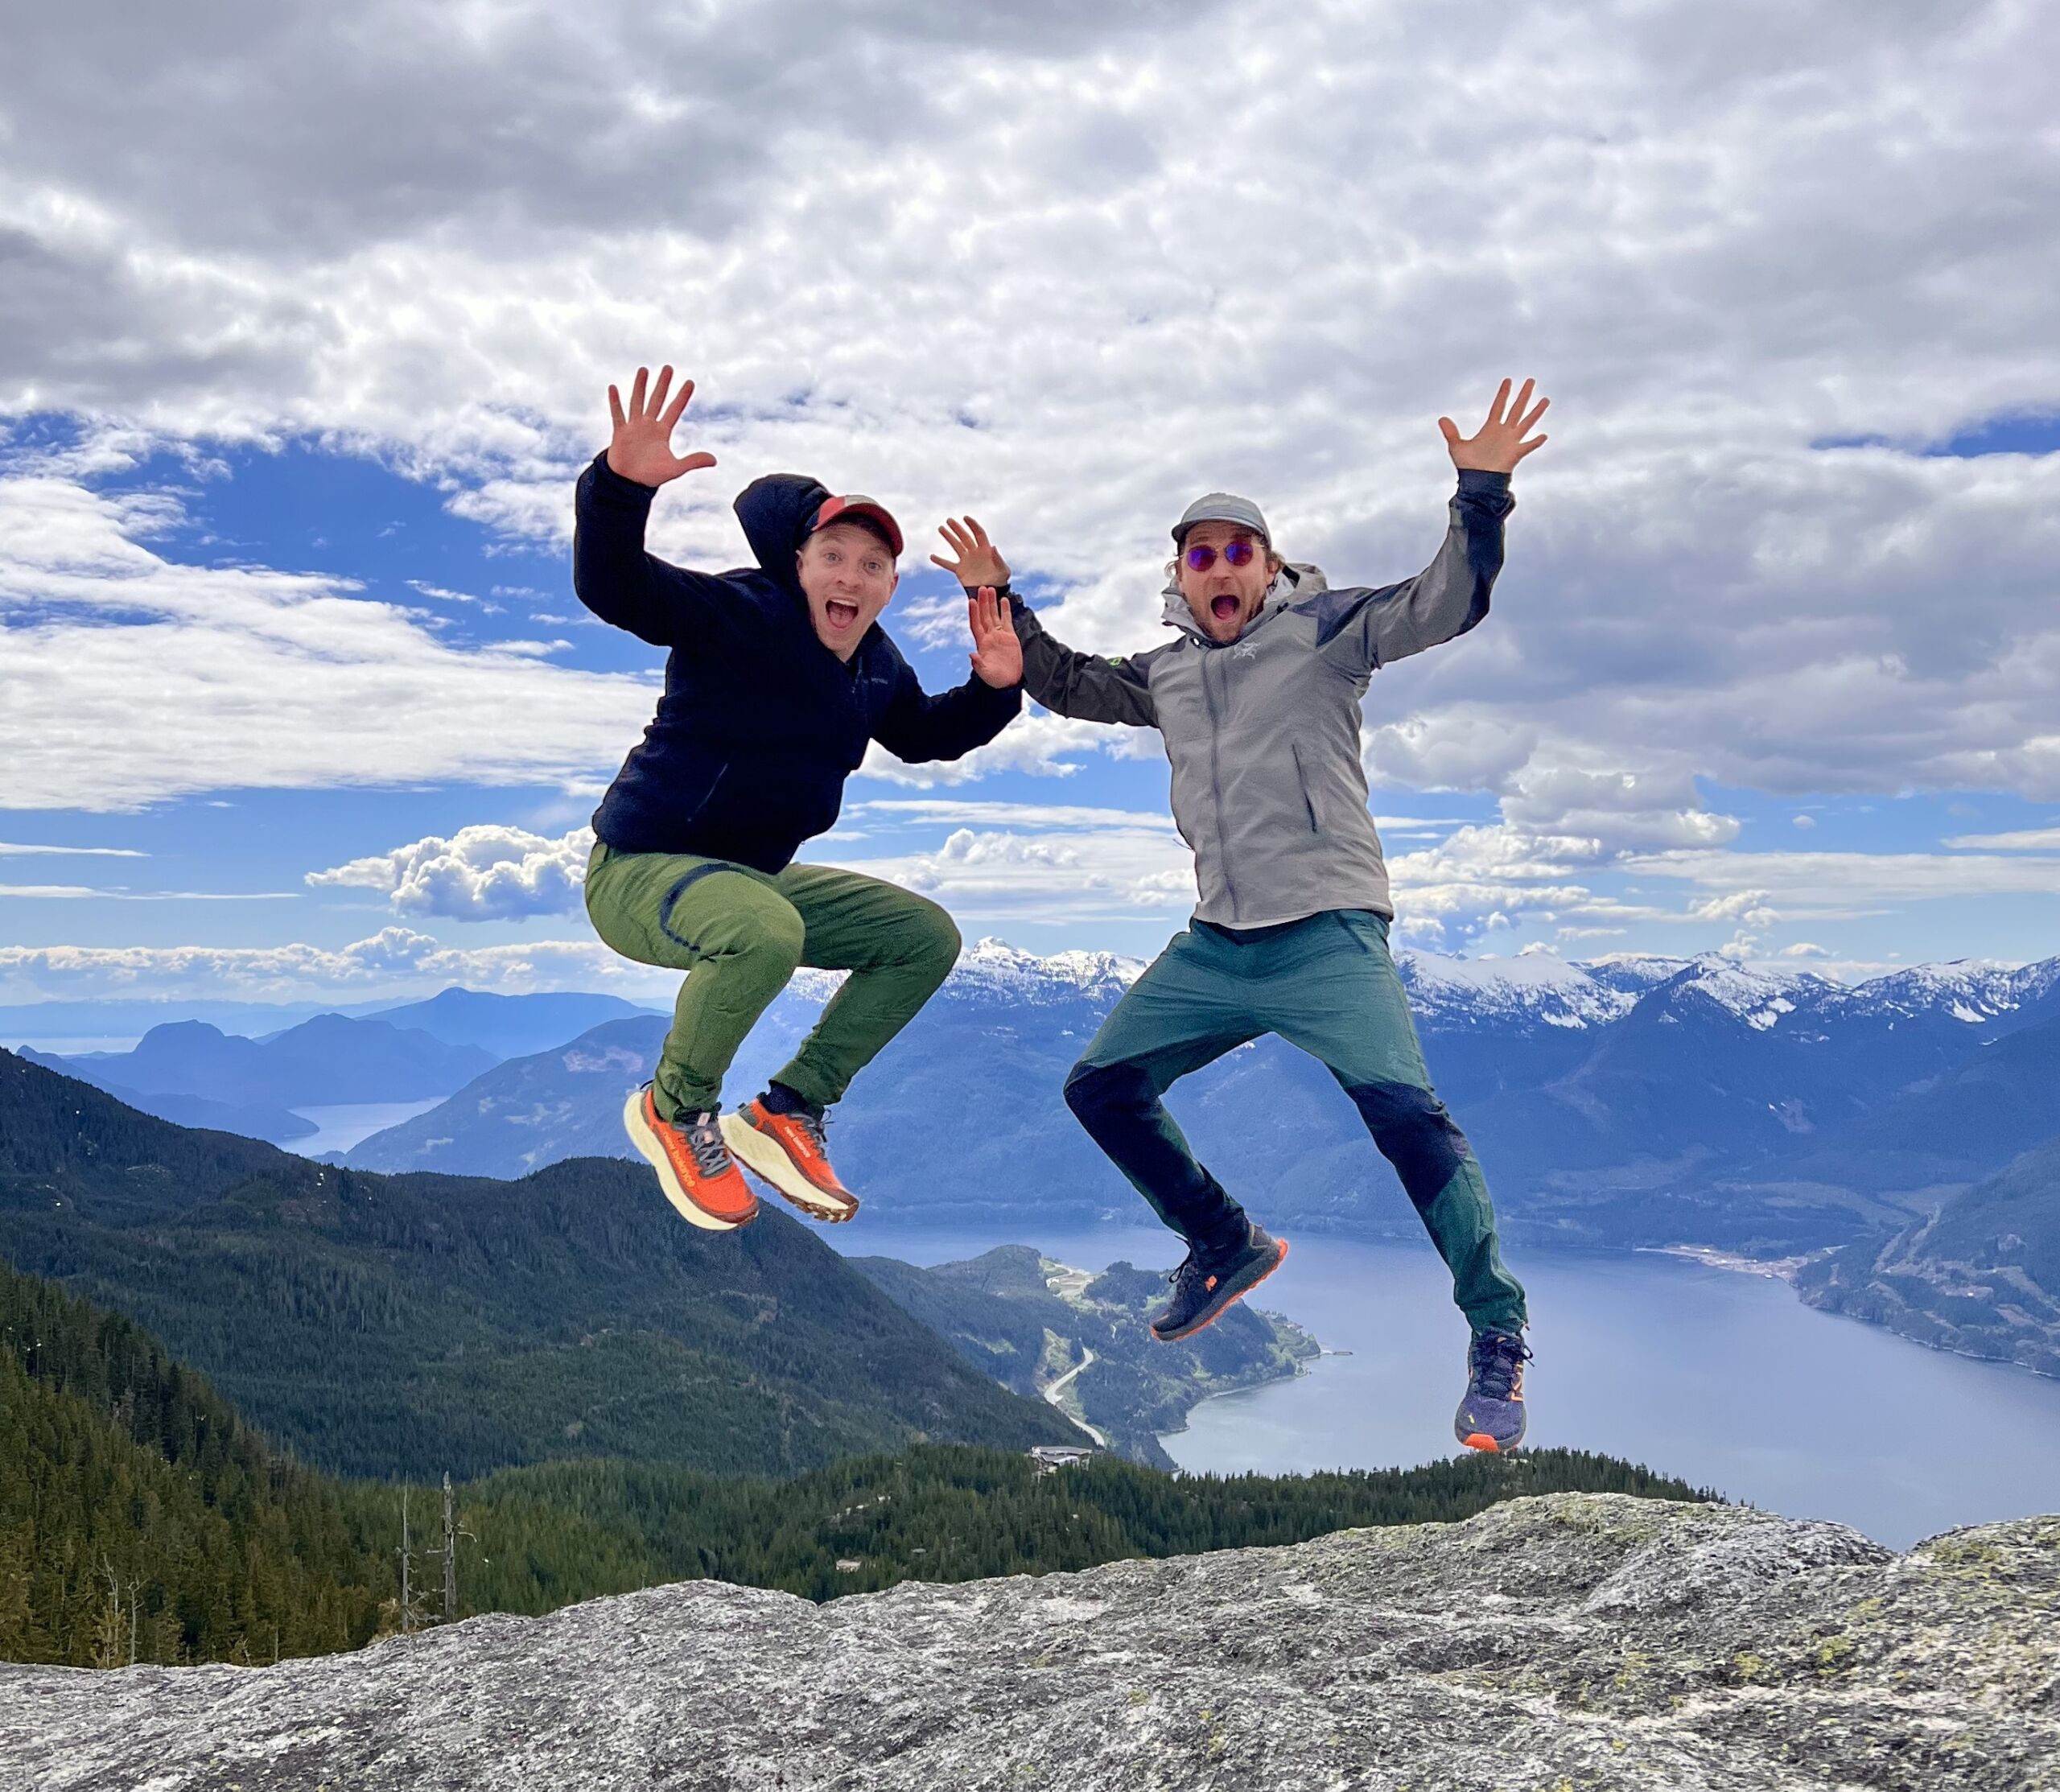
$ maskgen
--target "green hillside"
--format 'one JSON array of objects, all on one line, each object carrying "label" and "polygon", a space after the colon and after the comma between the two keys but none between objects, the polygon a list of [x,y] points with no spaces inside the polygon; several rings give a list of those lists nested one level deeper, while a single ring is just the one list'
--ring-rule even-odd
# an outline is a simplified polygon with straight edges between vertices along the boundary
[{"label": "green hillside", "polygon": [[0,1658],[112,1666],[138,1660],[258,1660],[349,1647],[372,1634],[386,1574],[383,1558],[365,1541],[365,1512],[337,1485],[282,1460],[211,1390],[138,1328],[0,1264]]},{"label": "green hillside", "polygon": [[1998,1172],[1945,1200],[1936,1213],[1883,1242],[1861,1241],[1802,1269],[1798,1288],[1810,1304],[1887,1326],[1918,1341],[1967,1355],[2017,1363],[2049,1375],[2060,1375],[2060,1137],[2023,1153]]},{"label": "green hillside", "polygon": [[[575,1600],[679,1579],[714,1577],[825,1599],[917,1578],[940,1581],[1082,1567],[1111,1559],[1300,1540],[1347,1526],[1455,1519],[1514,1494],[1579,1489],[1691,1498],[1691,1489],[1613,1460],[1559,1450],[1508,1460],[1472,1456],[1411,1470],[1275,1477],[1173,1477],[1110,1458],[1044,1474],[1020,1452],[936,1445],[851,1460],[786,1480],[718,1476],[666,1464],[571,1460],[509,1470],[458,1489],[459,1615],[496,1609],[538,1614]],[[0,1658],[101,1666],[217,1659],[253,1662],[355,1646],[396,1625],[402,1489],[389,1484],[343,1481],[293,1464],[142,1330],[34,1278],[0,1267]],[[435,1540],[437,1493],[412,1489],[415,1548]],[[442,1563],[418,1553],[415,1586],[440,1588]]]},{"label": "green hillside", "polygon": [[1290,1321],[1239,1302],[1213,1325],[1184,1342],[1168,1345],[1149,1335],[1148,1318],[1168,1296],[1165,1276],[1119,1262],[1097,1275],[1045,1260],[1032,1247],[1007,1245],[970,1260],[921,1268],[888,1258],[854,1259],[856,1267],[906,1311],[953,1344],[967,1360],[1019,1393],[1043,1395],[1052,1388],[1070,1415],[1085,1420],[1110,1448],[1136,1461],[1168,1469],[1174,1465],[1158,1436],[1182,1429],[1193,1407],[1205,1398],[1291,1375],[1320,1353],[1318,1341]]},{"label": "green hillside", "polygon": [[773,1210],[735,1234],[707,1234],[680,1222],[641,1164],[571,1160],[520,1181],[340,1171],[229,1135],[192,1131],[135,1113],[98,1090],[0,1052],[0,1256],[137,1320],[214,1382],[240,1411],[303,1460],[346,1475],[465,1477],[550,1457],[618,1456],[726,1473],[789,1473],[851,1456],[939,1440],[1013,1448],[1081,1440],[1069,1422],[1042,1401],[1020,1398],[978,1373],[798,1223]]}]

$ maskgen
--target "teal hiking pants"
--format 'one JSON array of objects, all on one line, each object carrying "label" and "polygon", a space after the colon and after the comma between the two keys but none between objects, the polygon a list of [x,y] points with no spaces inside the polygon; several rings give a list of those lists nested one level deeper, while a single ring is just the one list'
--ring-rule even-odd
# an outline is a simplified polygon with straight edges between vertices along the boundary
[{"label": "teal hiking pants", "polygon": [[1245,1212],[1195,1157],[1160,1098],[1174,1081],[1259,1036],[1273,1033],[1323,1061],[1356,1104],[1378,1148],[1390,1161],[1453,1279],[1455,1300],[1475,1329],[1520,1329],[1526,1320],[1523,1291],[1500,1260],[1492,1202],[1477,1160],[1432,1087],[1403,988],[1388,950],[1386,921],[1369,911],[1331,911],[1279,926],[1235,931],[1197,921],[1173,941],[1119,1003],[1065,1082],[1065,1101],[1090,1135],[1174,1231],[1206,1251],[1242,1238]]},{"label": "teal hiking pants", "polygon": [[728,861],[682,855],[621,853],[598,842],[590,859],[584,895],[597,933],[614,950],[637,962],[686,971],[654,1080],[654,1103],[663,1120],[716,1106],[724,1075],[748,1032],[801,966],[851,972],[777,1080],[810,1102],[826,1106],[842,1098],[852,1079],[917,1013],[951,970],[961,941],[953,921],[935,902],[881,880],[832,867],[793,863],[774,875]]}]

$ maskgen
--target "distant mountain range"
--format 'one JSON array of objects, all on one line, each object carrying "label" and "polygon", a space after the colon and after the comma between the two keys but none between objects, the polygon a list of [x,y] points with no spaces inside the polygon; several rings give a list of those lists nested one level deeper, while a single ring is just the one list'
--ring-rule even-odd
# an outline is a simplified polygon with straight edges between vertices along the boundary
[{"label": "distant mountain range", "polygon": [[[2017,970],[1979,964],[1922,966],[1850,987],[1808,973],[1766,974],[1716,959],[1628,958],[1578,966],[1543,955],[1474,962],[1405,952],[1399,956],[1434,1076],[1486,1165],[1513,1240],[1590,1246],[1695,1243],[1776,1259],[1889,1235],[2060,1127],[2060,958]],[[1017,1214],[1026,1203],[1070,1220],[1140,1213],[1135,1198],[1072,1122],[1058,1098],[1065,1073],[1139,968],[1135,961],[1082,953],[1043,960],[989,941],[969,951],[937,997],[881,1057],[834,1115],[831,1141],[841,1168],[880,1211],[911,1219]],[[1415,1221],[1328,1072],[1275,1040],[1262,1040],[1180,1084],[1169,1102],[1210,1164],[1263,1215],[1301,1227],[1407,1234]],[[649,1075],[666,1023],[656,1016],[613,1021],[557,1048],[495,1066],[431,1111],[365,1140],[347,1156],[352,1166],[517,1176],[571,1153],[628,1153],[616,1116],[624,1092]],[[832,981],[805,973],[761,1021],[730,1081],[730,1098],[747,1098],[814,1020]]]},{"label": "distant mountain range", "polygon": [[300,1107],[417,1100],[454,1091],[499,1061],[495,1054],[474,1044],[451,1044],[421,1029],[399,1027],[385,1020],[319,1015],[262,1040],[230,1034],[197,1020],[154,1026],[130,1051],[64,1056],[24,1051],[30,1061],[93,1084],[177,1123],[220,1126],[276,1139],[300,1136],[315,1129],[288,1111]]},{"label": "distant mountain range", "polygon": [[[308,1136],[319,1129],[295,1110],[346,1105],[414,1102],[447,1095],[499,1062],[558,1043],[608,1020],[647,1013],[618,997],[578,993],[508,996],[452,987],[427,1000],[354,1015],[326,1012],[255,1036],[229,1034],[208,1021],[191,1018],[157,1021],[129,1051],[60,1053],[23,1047],[27,1059],[94,1084],[133,1106],[179,1124],[233,1131],[280,1143]],[[80,1011],[72,1024],[93,1024],[91,1011]]]}]

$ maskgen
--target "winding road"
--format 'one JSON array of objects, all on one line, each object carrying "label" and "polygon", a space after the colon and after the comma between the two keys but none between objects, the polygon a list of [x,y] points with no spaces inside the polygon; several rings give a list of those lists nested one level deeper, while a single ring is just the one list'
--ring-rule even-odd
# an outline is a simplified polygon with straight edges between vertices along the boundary
[{"label": "winding road", "polygon": [[[1065,1412],[1062,1398],[1065,1390],[1086,1367],[1090,1366],[1096,1359],[1091,1348],[1082,1345],[1083,1360],[1044,1388],[1044,1398],[1057,1410]],[[1107,1440],[1098,1429],[1070,1412],[1065,1415],[1093,1438],[1098,1447],[1107,1448]]]}]

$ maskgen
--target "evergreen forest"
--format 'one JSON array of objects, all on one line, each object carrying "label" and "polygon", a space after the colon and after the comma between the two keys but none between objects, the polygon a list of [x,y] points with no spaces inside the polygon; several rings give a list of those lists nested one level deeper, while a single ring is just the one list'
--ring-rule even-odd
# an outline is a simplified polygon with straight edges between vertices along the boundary
[{"label": "evergreen forest", "polygon": [[[440,1489],[332,1477],[299,1464],[141,1328],[34,1276],[0,1265],[0,1659],[97,1666],[221,1661],[251,1664],[348,1648],[443,1617]],[[939,1581],[1082,1568],[1112,1559],[1301,1540],[1347,1526],[1460,1519],[1511,1495],[1580,1489],[1684,1499],[1714,1497],[1615,1460],[1567,1451],[1447,1460],[1416,1469],[1296,1477],[1176,1477],[1110,1457],[1046,1472],[1022,1451],[972,1445],[926,1444],[851,1458],[789,1477],[720,1475],[671,1464],[587,1458],[526,1464],[459,1485],[455,1494],[457,1617],[488,1610],[540,1614],[575,1600],[681,1579],[719,1578],[823,1600],[917,1579]],[[400,1601],[403,1497],[411,1520],[410,1599]]]}]

